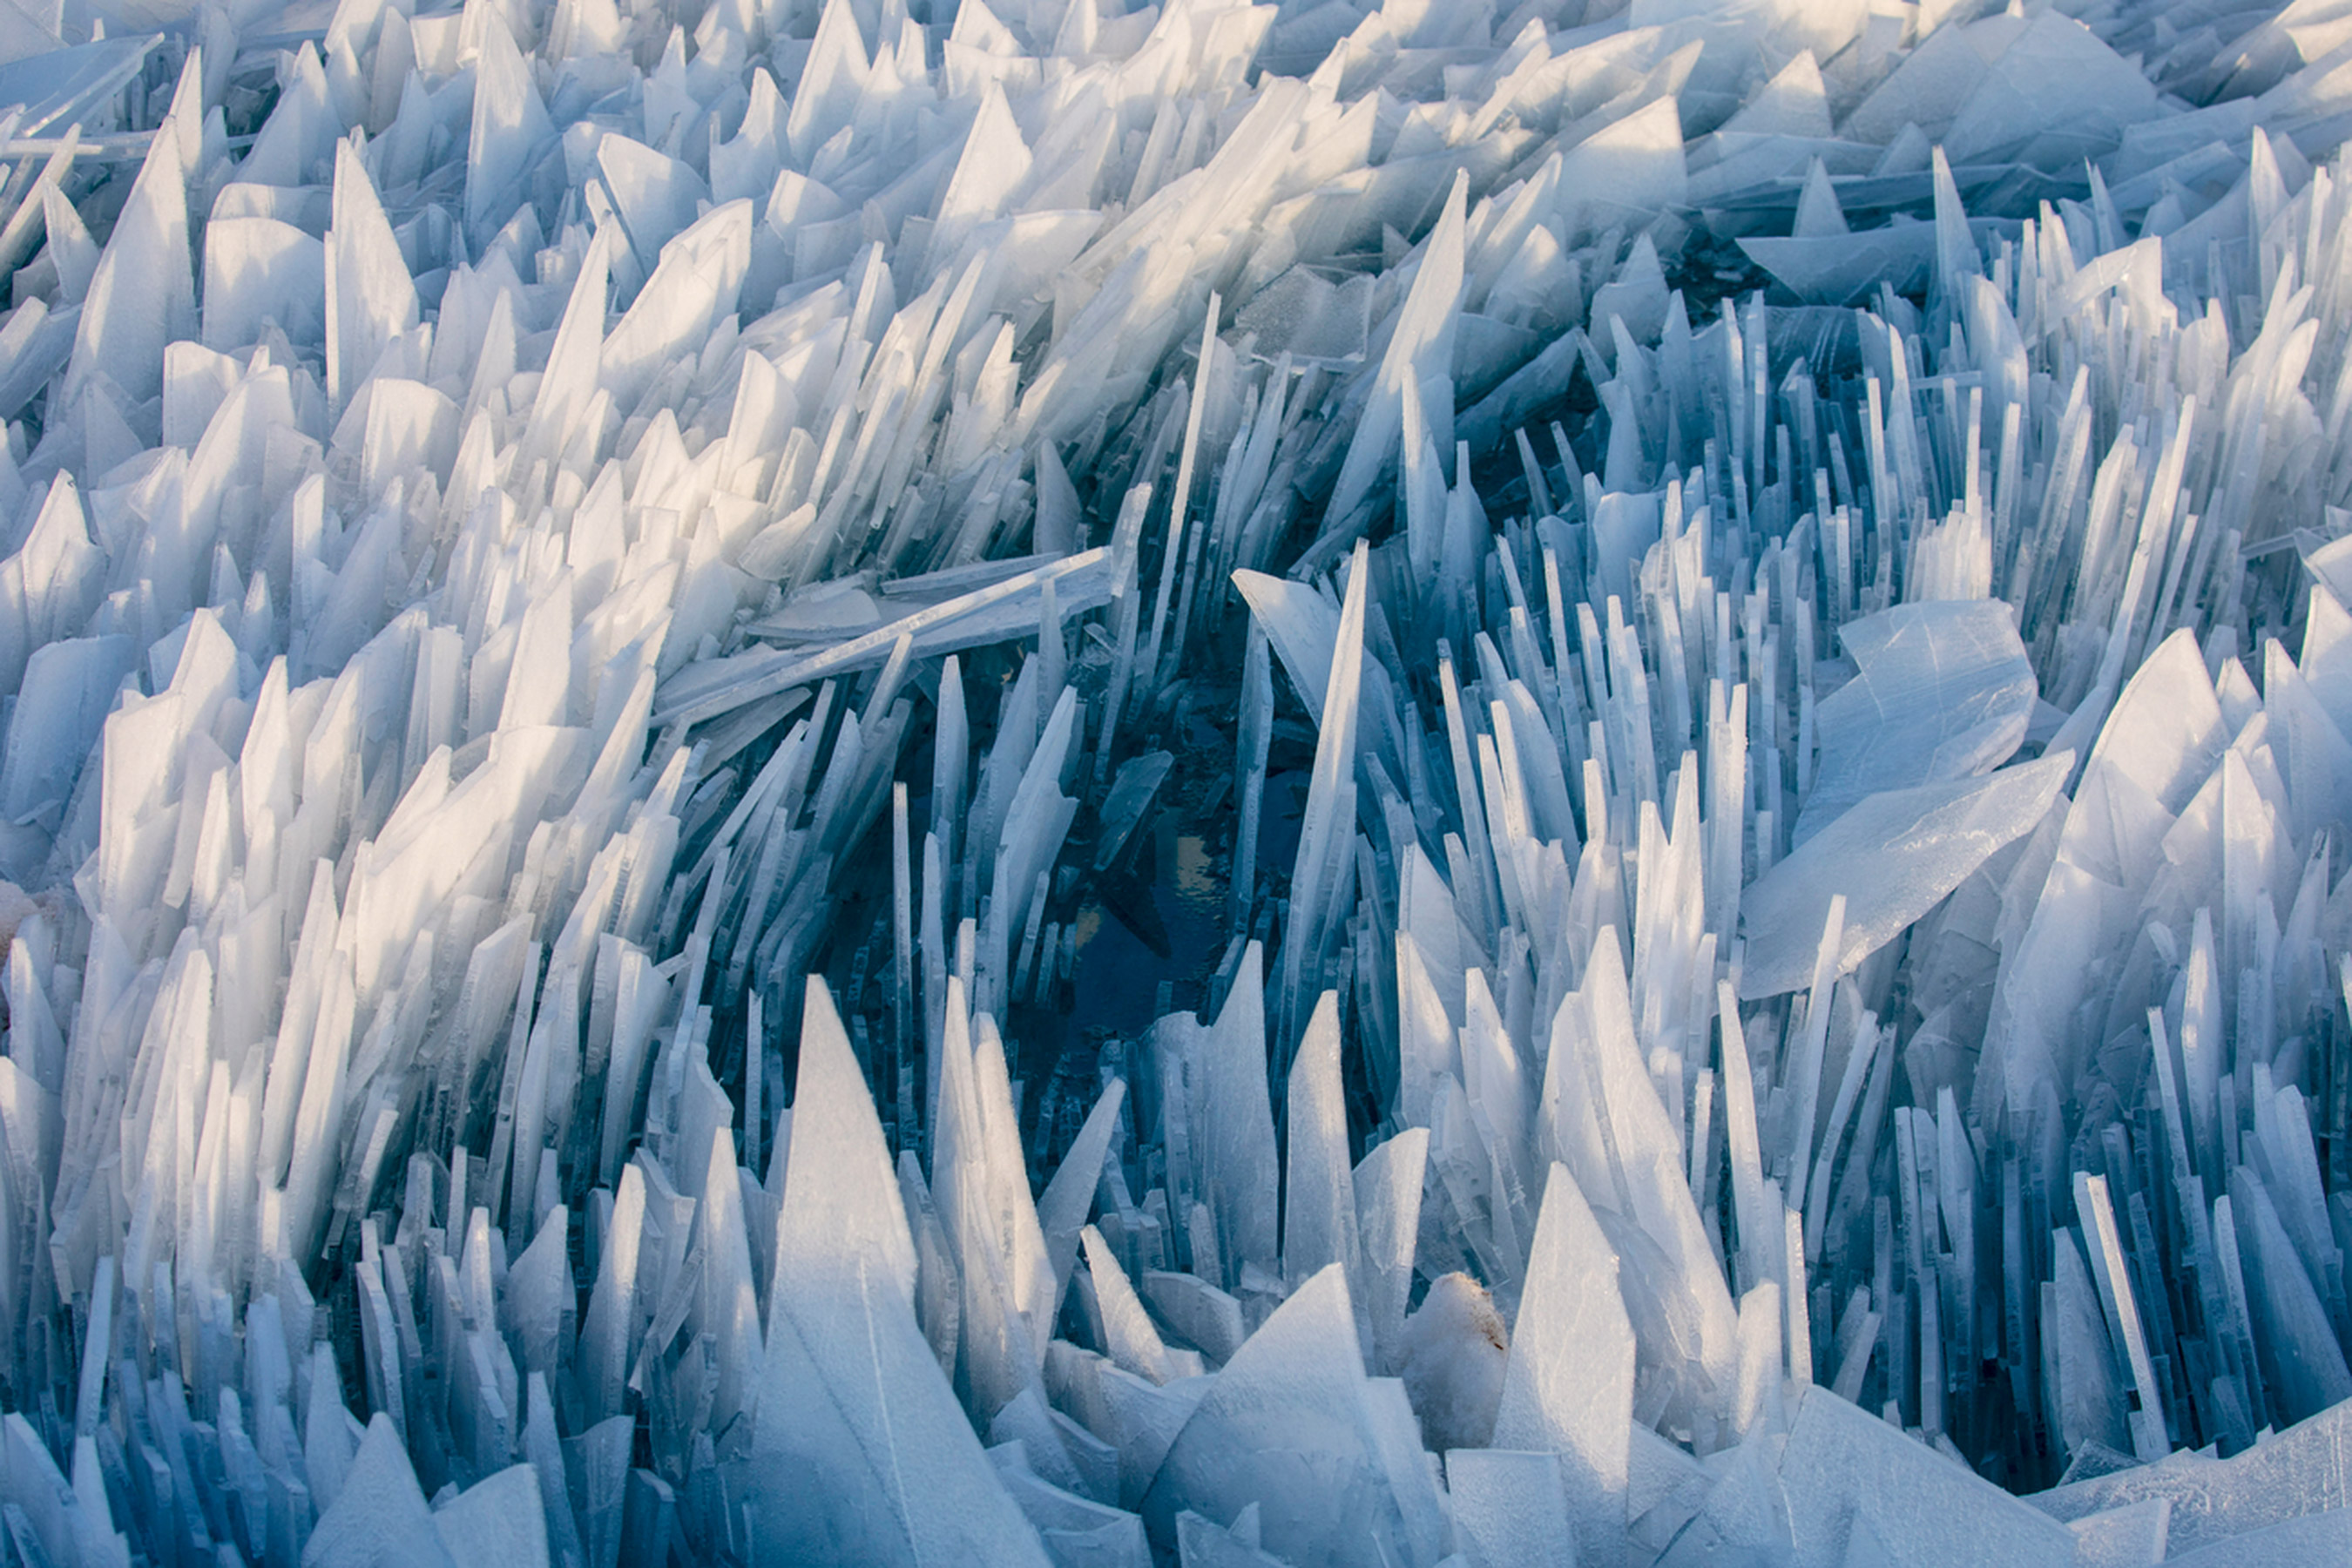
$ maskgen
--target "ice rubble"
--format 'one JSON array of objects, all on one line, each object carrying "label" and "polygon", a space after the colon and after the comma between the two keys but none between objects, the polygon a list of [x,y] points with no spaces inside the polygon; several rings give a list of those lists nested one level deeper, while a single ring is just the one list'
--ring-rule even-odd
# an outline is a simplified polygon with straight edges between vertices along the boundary
[{"label": "ice rubble", "polygon": [[[32,1563],[2241,1563],[2344,1552],[2352,1396],[2352,233],[2342,6],[1362,0],[791,0],[73,5],[0,17],[0,1557]],[[1066,1015],[1107,918],[1168,949],[1151,1026],[1110,1037]],[[1208,907],[1209,952],[1175,953],[1153,888]]]}]

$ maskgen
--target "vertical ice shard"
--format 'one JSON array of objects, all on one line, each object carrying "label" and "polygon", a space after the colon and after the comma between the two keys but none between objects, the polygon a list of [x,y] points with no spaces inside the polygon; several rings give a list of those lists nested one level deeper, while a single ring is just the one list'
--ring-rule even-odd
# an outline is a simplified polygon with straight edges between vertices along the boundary
[{"label": "vertical ice shard", "polygon": [[1678,1403],[1728,1399],[1738,1358],[1736,1311],[1687,1184],[1675,1128],[1640,1058],[1620,947],[1613,926],[1600,933],[1582,990],[1566,997],[1553,1021],[1545,1096],[1552,1143],[1580,1190],[1608,1194],[1613,1201],[1594,1209],[1621,1260],[1619,1286],[1636,1329],[1643,1361],[1682,1386]]},{"label": "vertical ice shard", "polygon": [[1340,1071],[1340,1037],[1336,994],[1326,992],[1317,1003],[1290,1075],[1286,1108],[1288,1123],[1286,1177],[1284,1186],[1283,1263],[1286,1279],[1296,1287],[1335,1262],[1352,1282],[1361,1279],[1356,1207]]},{"label": "vertical ice shard", "polygon": [[456,1568],[487,1568],[492,1564],[545,1565],[550,1562],[545,1517],[540,1507],[539,1484],[532,1466],[520,1463],[476,1483],[446,1503],[431,1516],[432,1527]]},{"label": "vertical ice shard", "polygon": [[1214,1024],[1195,1026],[1190,1120],[1201,1141],[1200,1194],[1216,1218],[1221,1248],[1231,1279],[1238,1279],[1241,1266],[1250,1263],[1278,1276],[1280,1266],[1275,1206],[1265,1199],[1279,1183],[1267,1075],[1267,1044],[1261,949],[1255,942],[1244,947],[1239,967]]},{"label": "vertical ice shard", "polygon": [[1398,1350],[1413,1281],[1414,1261],[1430,1136],[1426,1128],[1409,1128],[1369,1152],[1353,1172],[1354,1206],[1359,1226],[1365,1287],[1365,1312],[1370,1327],[1374,1369],[1388,1373]]},{"label": "vertical ice shard", "polygon": [[1635,1359],[1634,1333],[1617,1288],[1618,1259],[1567,1167],[1554,1163],[1548,1176],[1496,1423],[1495,1447],[1557,1453],[1580,1563],[1603,1564],[1622,1561],[1626,1531],[1627,1429],[1632,1417]]},{"label": "vertical ice shard", "polygon": [[327,393],[331,415],[339,416],[359,387],[369,378],[387,344],[417,323],[419,309],[415,284],[362,160],[350,143],[338,142],[335,157],[331,225],[328,232],[326,365]]},{"label": "vertical ice shard", "polygon": [[[102,378],[135,406],[162,391],[165,343],[194,335],[197,323],[186,199],[188,175],[176,127],[168,124],[153,140],[92,277],[77,326],[60,406],[71,406]],[[185,70],[201,73],[201,58],[192,54]]]},{"label": "vertical ice shard", "polygon": [[501,16],[488,12],[481,26],[465,180],[465,216],[467,231],[477,244],[485,244],[503,226],[520,198],[528,195],[522,185],[539,154],[556,134],[529,67]]},{"label": "vertical ice shard", "polygon": [[935,1561],[1043,1564],[1046,1560],[1034,1531],[1005,1494],[914,1320],[914,1254],[874,1107],[823,980],[811,977],[803,1023],[799,1085],[775,1248],[775,1277],[751,1460],[759,1538],[789,1555],[904,1563]]},{"label": "vertical ice shard", "polygon": [[[1452,361],[1464,272],[1467,180],[1456,179],[1446,199],[1444,213],[1425,244],[1421,264],[1350,443],[1328,510],[1334,523],[1347,520],[1364,502],[1394,456],[1408,385],[1416,397],[1426,397],[1425,384],[1441,384],[1444,417],[1434,421],[1433,436],[1441,452],[1452,447]],[[1424,569],[1434,563],[1416,556],[1415,565]]]},{"label": "vertical ice shard", "polygon": [[930,1189],[963,1286],[959,1384],[976,1418],[984,1420],[1035,1380],[1051,1329],[1055,1279],[1030,1194],[1000,1045],[992,1020],[982,1014],[979,1050],[971,1048],[960,979],[949,979],[940,1117],[933,1139]]}]

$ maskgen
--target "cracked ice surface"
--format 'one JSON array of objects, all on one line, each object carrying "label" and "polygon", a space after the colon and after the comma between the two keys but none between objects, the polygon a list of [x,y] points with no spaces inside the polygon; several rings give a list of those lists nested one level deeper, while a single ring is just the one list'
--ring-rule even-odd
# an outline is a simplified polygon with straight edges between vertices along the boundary
[{"label": "cracked ice surface", "polygon": [[0,1562],[33,1564],[1501,1564],[2319,1563],[2352,1551],[2352,34],[2338,5],[1604,0],[61,0],[0,17]]}]

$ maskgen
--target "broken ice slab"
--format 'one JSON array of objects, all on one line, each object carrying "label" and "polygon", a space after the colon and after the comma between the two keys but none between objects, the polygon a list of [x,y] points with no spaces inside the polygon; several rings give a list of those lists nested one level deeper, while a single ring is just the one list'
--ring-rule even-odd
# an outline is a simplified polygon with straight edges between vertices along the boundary
[{"label": "broken ice slab", "polygon": [[1112,590],[1110,549],[1098,547],[940,601],[816,652],[800,654],[765,647],[691,665],[664,685],[652,720],[656,725],[701,722],[790,688],[883,664],[901,637],[912,638],[912,658],[922,658],[1034,634],[1044,584],[1053,583],[1059,612],[1066,618],[1108,604]]},{"label": "broken ice slab", "polygon": [[1429,1133],[1425,1127],[1410,1128],[1368,1152],[1353,1172],[1367,1320],[1370,1327],[1374,1369],[1391,1373],[1415,1274],[1414,1256],[1427,1162]]},{"label": "broken ice slab", "polygon": [[128,636],[72,638],[47,644],[32,652],[6,731],[5,761],[0,761],[0,816],[12,823],[23,823],[55,806],[60,812],[97,742],[106,714],[138,659],[136,645]]},{"label": "broken ice slab", "polygon": [[13,131],[19,137],[53,134],[81,119],[88,111],[121,91],[137,75],[149,56],[165,42],[162,35],[133,32],[65,47],[55,47],[57,37],[35,31],[28,37],[12,36],[7,50],[13,58],[0,68],[0,105],[21,106]]},{"label": "broken ice slab", "polygon": [[[1174,1199],[1205,1204],[1212,1213],[1227,1288],[1237,1288],[1246,1264],[1278,1276],[1277,1207],[1270,1195],[1279,1191],[1280,1176],[1268,1082],[1263,949],[1255,941],[1244,947],[1234,981],[1213,1024],[1204,1024],[1193,1013],[1162,1016],[1147,1037],[1164,1092],[1181,1096],[1181,1114],[1194,1142],[1189,1174],[1178,1180]],[[1161,1116],[1170,1117],[1172,1108],[1163,1097]]]},{"label": "broken ice slab", "polygon": [[2153,1499],[2169,1499],[2168,1550],[2180,1554],[2306,1516],[2352,1510],[2352,1401],[2312,1417],[2229,1459],[2215,1459],[2189,1450],[2177,1451],[2159,1461],[2031,1495],[2023,1500],[2055,1519],[2072,1521]]},{"label": "broken ice slab", "polygon": [[1741,895],[1740,915],[1748,938],[1739,996],[1753,1001],[1808,985],[1831,900],[1842,893],[1846,899],[1843,941],[1833,961],[1835,974],[1844,974],[1921,917],[1996,852],[2039,824],[2074,765],[2071,754],[2060,753],[1979,778],[1954,780],[1868,795],[1768,871]]},{"label": "broken ice slab", "polygon": [[1341,1066],[1342,1050],[1337,993],[1327,991],[1318,998],[1292,1067],[1286,1100],[1287,1143],[1284,1192],[1283,1260],[1286,1279],[1297,1285],[1333,1263],[1342,1266],[1354,1297],[1362,1276],[1352,1173],[1349,1162],[1347,1119]]},{"label": "broken ice slab", "polygon": [[1081,1235],[1093,1295],[1095,1318],[1109,1357],[1119,1369],[1163,1386],[1179,1373],[1150,1315],[1098,1229],[1088,1225]]},{"label": "broken ice slab", "polygon": [[1839,634],[1858,671],[1853,679],[1817,702],[1813,717],[1820,752],[1812,786],[1795,825],[1792,841],[1801,846],[1841,813],[1872,793],[1983,774],[2005,763],[2023,739],[2039,693],[2036,679],[2007,605],[1994,599],[1906,604],[1847,623]]},{"label": "broken ice slab", "polygon": [[82,306],[66,304],[54,310],[36,296],[16,306],[0,325],[0,417],[14,419],[31,399],[46,388],[58,371],[68,363],[77,336]]},{"label": "broken ice slab", "polygon": [[[1741,237],[1737,242],[1748,258],[1810,305],[1843,307],[1874,299],[1882,287],[1914,295],[1923,289],[1937,260],[1937,225],[1898,212],[1885,226],[1833,235]],[[1997,247],[2003,226],[1995,220],[1969,220],[1970,234],[1980,249]]]},{"label": "broken ice slab", "polygon": [[665,245],[696,220],[698,204],[709,201],[709,189],[688,165],[621,134],[608,132],[597,142],[593,155],[593,171],[645,274],[654,272]]},{"label": "broken ice slab", "polygon": [[[998,1482],[908,1304],[890,1281],[863,1268],[828,1281],[809,1278],[782,1247],[750,1465],[762,1539],[790,1556],[911,1564],[931,1560],[1042,1566],[1047,1560],[1034,1531]],[[822,1207],[822,1194],[803,1201]],[[788,1178],[786,1208],[794,1205]]]},{"label": "broken ice slab", "polygon": [[2075,1561],[2074,1532],[1903,1431],[1818,1387],[1802,1392],[1778,1470],[1800,1568],[1843,1568],[1853,1539],[1866,1526],[1893,1562],[1909,1568],[1959,1568],[1987,1563],[2060,1568]]},{"label": "broken ice slab", "polygon": [[1756,236],[1737,241],[1745,255],[1807,303],[1843,307],[1872,294],[1882,284],[1905,292],[1916,290],[1934,262],[1936,239],[1934,224],[1899,214],[1886,226],[1853,234],[1805,237]]},{"label": "broken ice slab", "polygon": [[1164,751],[1152,751],[1123,762],[1099,810],[1100,824],[1094,850],[1094,869],[1105,870],[1116,860],[1143,818],[1175,761],[1172,754]]},{"label": "broken ice slab", "polygon": [[[1790,1517],[1792,1503],[1783,1494],[1774,1468],[1786,1447],[1780,1434],[1759,1427],[1743,1441],[1710,1456],[1700,1467],[1707,1483],[1680,1530],[1676,1531],[1657,1560],[1661,1568],[1707,1568],[1719,1562],[1780,1564],[1805,1561],[1793,1549]],[[1844,1557],[1841,1568],[1879,1563],[1881,1558],[1867,1554],[1875,1536],[1864,1522],[1853,1530],[1855,1549]]]},{"label": "broken ice slab", "polygon": [[268,326],[274,323],[295,343],[319,342],[324,331],[325,246],[319,240],[290,225],[267,216],[217,218],[205,226],[203,260],[204,295],[202,340],[206,346],[226,352],[261,342]]},{"label": "broken ice slab", "polygon": [[750,1467],[763,1537],[786,1552],[846,1553],[875,1562],[961,1561],[1032,1564],[1045,1561],[1034,1531],[1004,1494],[913,1314],[913,1251],[877,1118],[858,1065],[822,979],[808,981],[793,1134],[776,1235],[773,1288]]},{"label": "broken ice slab", "polygon": [[1360,272],[1332,281],[1312,268],[1297,265],[1252,296],[1235,315],[1234,331],[1256,335],[1255,353],[1271,363],[1286,352],[1301,369],[1309,363],[1349,364],[1360,362],[1366,352],[1375,279]]},{"label": "broken ice slab", "polygon": [[[2058,148],[2074,157],[2116,144],[2126,127],[2159,118],[2166,110],[2137,58],[2126,58],[2075,17],[2053,11],[2039,14],[2021,27],[1994,29],[1979,24],[1956,29],[1989,62],[1980,79],[1957,110],[1941,138],[1953,161],[1978,163],[2012,158],[2045,167]],[[1997,54],[1976,38],[1987,33],[2007,43]]]},{"label": "broken ice slab", "polygon": [[1639,1420],[1629,1423],[1627,1511],[1629,1542],[1653,1553],[1662,1552],[1703,1504],[1713,1480],[1706,1465]]}]

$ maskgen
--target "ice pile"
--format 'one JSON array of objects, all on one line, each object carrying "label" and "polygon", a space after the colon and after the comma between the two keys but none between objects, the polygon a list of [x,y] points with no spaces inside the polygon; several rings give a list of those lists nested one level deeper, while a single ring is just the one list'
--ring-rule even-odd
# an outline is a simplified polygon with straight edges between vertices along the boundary
[{"label": "ice pile", "polygon": [[[1414,0],[490,0],[182,6],[78,0],[0,18],[0,1561],[40,1564],[1290,1563],[2238,1563],[2352,1554],[2352,27],[2343,5]],[[1157,988],[1147,1027],[1087,1027],[1088,984]],[[1153,887],[1206,904],[1204,952],[1179,953]],[[1166,964],[1104,982],[1125,927]]]}]

